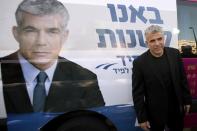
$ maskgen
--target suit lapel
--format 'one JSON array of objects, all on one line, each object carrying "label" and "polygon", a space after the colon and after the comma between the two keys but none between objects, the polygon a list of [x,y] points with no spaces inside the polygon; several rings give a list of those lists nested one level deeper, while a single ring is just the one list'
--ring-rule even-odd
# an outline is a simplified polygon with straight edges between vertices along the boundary
[{"label": "suit lapel", "polygon": [[168,48],[165,48],[166,53],[167,57],[167,59],[169,63],[170,72],[172,77],[172,82],[174,83],[175,82],[174,78],[176,78],[175,73],[176,75],[175,71],[176,73],[176,63],[175,65],[176,61],[172,58],[174,58],[174,55],[173,54],[169,52]]},{"label": "suit lapel", "polygon": [[[72,69],[70,65],[70,62],[66,60],[59,57],[58,59],[58,63],[56,68],[54,74],[52,81],[51,86],[49,90],[48,97],[47,95],[46,101],[47,105],[46,103],[45,107],[48,107],[48,104],[52,104],[50,103],[53,102],[53,97],[56,96],[54,97],[58,97],[53,94],[57,94],[61,95],[62,93],[60,92],[64,89],[61,89],[62,87],[71,86],[72,82]],[[57,93],[58,91],[60,93]],[[55,91],[56,93],[54,93]]]},{"label": "suit lapel", "polygon": [[4,63],[2,63],[2,69],[3,67],[2,73],[3,83],[4,85],[5,99],[7,98],[8,103],[9,101],[8,105],[11,104],[11,107],[18,112],[29,112],[33,111],[33,110],[28,94],[26,87],[26,85],[22,71],[17,55],[17,53],[13,53],[10,58],[7,59],[12,61],[8,61]]},{"label": "suit lapel", "polygon": [[31,103],[29,99],[29,97],[26,89],[26,85],[24,84],[20,85],[22,84],[17,84],[16,82],[16,84],[6,87],[6,92],[5,94],[7,95],[9,104],[13,104],[10,106],[14,109],[11,110],[16,110],[13,112],[17,111],[15,112],[32,112],[33,110]]}]

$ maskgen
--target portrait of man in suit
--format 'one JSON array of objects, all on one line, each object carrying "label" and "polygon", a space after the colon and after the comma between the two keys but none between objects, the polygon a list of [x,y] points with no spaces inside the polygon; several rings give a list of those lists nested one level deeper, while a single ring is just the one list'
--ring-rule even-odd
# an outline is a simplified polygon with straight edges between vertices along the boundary
[{"label": "portrait of man in suit", "polygon": [[164,46],[165,41],[164,32],[161,26],[155,25],[150,25],[145,31],[145,36],[148,50],[138,57],[133,61],[132,88],[134,107],[136,111],[138,122],[140,127],[146,131],[164,131],[165,127],[170,131],[183,131],[184,115],[189,112],[191,103],[191,97],[189,89],[180,54],[178,50],[174,48]]},{"label": "portrait of man in suit", "polygon": [[77,64],[59,56],[60,51],[68,36],[69,32],[67,26],[69,19],[68,11],[62,3],[56,0],[23,0],[19,5],[15,13],[17,25],[13,27],[12,31],[15,39],[19,45],[19,49],[13,53],[0,59],[1,60],[3,88],[6,108],[7,112],[10,113],[45,112],[62,112],[93,107],[104,106],[105,104],[101,91],[100,91],[96,74],[85,68],[84,68]]}]

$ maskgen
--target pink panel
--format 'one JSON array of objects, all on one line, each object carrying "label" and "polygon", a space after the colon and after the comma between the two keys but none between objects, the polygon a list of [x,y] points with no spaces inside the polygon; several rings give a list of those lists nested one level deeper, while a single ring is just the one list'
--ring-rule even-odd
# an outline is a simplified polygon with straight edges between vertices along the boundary
[{"label": "pink panel", "polygon": [[197,113],[191,113],[187,115],[186,114],[184,121],[184,126],[187,128],[193,127],[197,127]]},{"label": "pink panel", "polygon": [[183,61],[185,70],[187,77],[188,82],[190,89],[191,95],[192,93],[192,98],[197,98],[197,58],[183,58]]}]

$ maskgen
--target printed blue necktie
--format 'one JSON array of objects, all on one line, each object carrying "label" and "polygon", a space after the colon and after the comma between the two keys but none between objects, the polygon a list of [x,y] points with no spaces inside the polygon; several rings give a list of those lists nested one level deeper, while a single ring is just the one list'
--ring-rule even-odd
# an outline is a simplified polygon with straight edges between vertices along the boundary
[{"label": "printed blue necktie", "polygon": [[42,112],[44,109],[45,102],[46,96],[45,83],[46,77],[47,79],[47,74],[44,72],[40,72],[37,77],[37,83],[34,89],[33,98],[33,104],[34,112]]}]

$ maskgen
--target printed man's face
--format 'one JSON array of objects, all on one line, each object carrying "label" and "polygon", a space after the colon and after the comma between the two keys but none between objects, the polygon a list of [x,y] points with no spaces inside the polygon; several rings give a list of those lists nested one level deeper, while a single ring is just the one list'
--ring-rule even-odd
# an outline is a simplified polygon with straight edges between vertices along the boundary
[{"label": "printed man's face", "polygon": [[164,37],[162,33],[158,32],[156,33],[150,33],[146,35],[146,39],[148,48],[149,48],[152,55],[156,57],[159,57],[163,55],[164,47]]},{"label": "printed man's face", "polygon": [[66,31],[62,28],[63,22],[63,20],[60,15],[53,15],[37,16],[25,13],[23,13],[23,21],[20,27],[13,27],[13,32],[16,40],[18,41],[19,45],[19,50],[23,57],[25,58],[36,67],[43,70],[46,69],[51,66],[58,57],[58,56],[63,44],[67,38],[68,32]]}]

